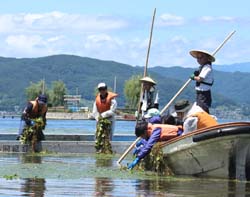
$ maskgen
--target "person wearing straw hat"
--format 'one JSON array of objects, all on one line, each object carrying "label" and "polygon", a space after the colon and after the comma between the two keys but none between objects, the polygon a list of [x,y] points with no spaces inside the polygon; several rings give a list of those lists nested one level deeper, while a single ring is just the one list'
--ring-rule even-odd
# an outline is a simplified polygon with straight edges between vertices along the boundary
[{"label": "person wearing straw hat", "polygon": [[193,80],[197,82],[195,87],[196,93],[196,99],[197,105],[201,107],[202,109],[208,113],[212,103],[211,88],[213,84],[214,80],[213,74],[212,63],[213,62],[215,61],[215,57],[208,52],[203,50],[191,50],[190,53],[191,56],[197,59],[197,61],[200,65],[198,70],[197,70],[189,77]]},{"label": "person wearing straw hat", "polygon": [[193,104],[188,101],[188,100],[183,99],[178,101],[177,101],[174,106],[175,112],[178,118],[180,118],[183,122],[183,133],[182,135],[195,130],[204,128],[216,125],[218,124],[215,117],[212,116],[206,112],[199,106],[195,103]]},{"label": "person wearing straw hat", "polygon": [[159,106],[158,99],[159,101],[158,92],[156,92],[156,87],[155,89],[156,82],[151,78],[147,76],[140,79],[141,84],[142,82],[143,88],[143,93],[141,99],[140,97],[140,101],[141,107],[140,108],[142,115],[143,117],[149,109],[154,108],[158,109]]}]

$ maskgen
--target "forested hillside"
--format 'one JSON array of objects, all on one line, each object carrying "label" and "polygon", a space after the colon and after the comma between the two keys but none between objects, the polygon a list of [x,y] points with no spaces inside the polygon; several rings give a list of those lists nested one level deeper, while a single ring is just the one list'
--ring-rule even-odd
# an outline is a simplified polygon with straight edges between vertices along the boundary
[{"label": "forested hillside", "polygon": [[[119,107],[125,107],[125,100],[123,90],[125,81],[134,75],[143,74],[143,67],[136,67],[112,61],[105,61],[83,57],[68,55],[56,55],[52,56],[37,58],[24,58],[20,59],[12,58],[0,58],[0,110],[11,110],[16,105],[23,106],[26,101],[25,92],[25,88],[29,86],[31,82],[36,83],[45,78],[46,86],[50,85],[52,81],[61,80],[64,82],[70,94],[76,94],[76,88],[85,100],[93,101],[95,88],[99,82],[106,82],[112,89],[114,85],[114,80],[116,77],[116,82],[117,92],[119,95],[118,99]],[[250,81],[250,73],[231,73],[215,71],[215,83],[213,88],[214,106],[217,106],[226,104],[231,105],[245,103],[249,103],[250,86],[248,85]],[[163,107],[176,93],[188,78],[188,76],[195,70],[190,68],[172,67],[156,67],[148,70],[150,76],[154,78],[157,82],[157,87],[159,91],[160,99],[160,105]],[[182,98],[195,99],[194,93],[193,82],[181,95]]]}]

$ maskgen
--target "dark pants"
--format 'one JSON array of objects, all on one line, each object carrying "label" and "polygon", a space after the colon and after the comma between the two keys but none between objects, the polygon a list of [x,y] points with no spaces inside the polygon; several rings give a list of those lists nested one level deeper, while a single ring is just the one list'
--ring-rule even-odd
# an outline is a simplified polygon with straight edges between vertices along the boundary
[{"label": "dark pants", "polygon": [[211,95],[211,91],[210,90],[208,91],[196,91],[196,99],[197,105],[201,107],[202,109],[208,113],[209,113],[209,107],[211,107],[212,99]]}]

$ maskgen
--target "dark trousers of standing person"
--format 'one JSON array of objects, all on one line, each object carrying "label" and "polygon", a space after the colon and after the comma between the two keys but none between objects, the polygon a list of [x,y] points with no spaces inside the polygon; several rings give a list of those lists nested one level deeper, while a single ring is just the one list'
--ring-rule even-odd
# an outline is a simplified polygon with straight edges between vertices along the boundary
[{"label": "dark trousers of standing person", "polygon": [[199,106],[205,111],[209,114],[209,107],[211,107],[212,99],[211,95],[211,91],[209,90],[207,91],[196,91],[196,102],[198,106]]}]

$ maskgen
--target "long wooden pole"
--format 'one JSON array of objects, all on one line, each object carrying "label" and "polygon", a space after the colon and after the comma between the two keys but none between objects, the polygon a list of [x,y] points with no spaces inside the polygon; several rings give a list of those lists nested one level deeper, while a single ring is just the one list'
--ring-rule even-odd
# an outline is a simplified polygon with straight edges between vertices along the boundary
[{"label": "long wooden pole", "polygon": [[[155,7],[153,14],[152,22],[151,26],[149,42],[147,53],[145,66],[144,69],[143,77],[146,77],[147,75],[147,70],[149,57],[151,45],[152,38],[153,32],[154,23],[156,11],[156,9]],[[141,138],[139,136],[129,147],[118,160],[117,163],[118,166],[120,166],[121,161],[125,158],[128,153],[132,150],[135,145]],[[143,84],[141,84],[140,95],[138,105],[138,111],[137,109],[138,114],[136,118],[136,123],[139,119],[141,108],[140,98],[141,98],[143,94]]]},{"label": "long wooden pole", "polygon": [[[174,96],[165,106],[161,111],[160,114],[163,114],[169,107],[181,92],[187,87],[192,80],[190,79],[189,78],[186,82]],[[236,31],[235,30],[231,32],[226,38],[218,47],[212,54],[214,56],[224,45],[232,36]]]},{"label": "long wooden pole", "polygon": [[[152,22],[151,26],[150,35],[148,48],[147,52],[146,61],[144,68],[143,78],[144,77],[148,76],[147,75],[148,62],[149,58],[150,51],[152,38],[153,33],[154,19],[155,21],[156,7],[154,10]],[[137,112],[138,112],[137,115],[136,120],[137,122],[140,116],[141,106],[141,100],[140,100],[143,94],[143,84],[141,84],[140,92],[140,96],[139,98]]]},{"label": "long wooden pole", "polygon": [[[176,94],[169,102],[161,111],[160,114],[162,115],[167,108],[168,110],[168,108],[173,102],[176,98],[188,85],[188,84],[193,80],[189,79],[187,81],[180,89]],[[119,159],[117,162],[117,165],[120,166],[121,166],[120,164],[121,162],[126,156],[133,148],[135,145],[141,138],[140,137],[136,139],[123,154]],[[232,31],[226,38],[212,54],[214,56],[224,45],[232,36],[236,31]]]}]

